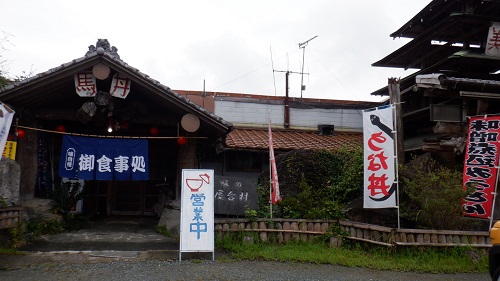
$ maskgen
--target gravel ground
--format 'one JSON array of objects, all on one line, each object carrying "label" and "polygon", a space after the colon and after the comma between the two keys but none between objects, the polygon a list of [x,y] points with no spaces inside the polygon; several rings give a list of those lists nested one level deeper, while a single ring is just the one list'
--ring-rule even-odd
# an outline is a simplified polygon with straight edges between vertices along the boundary
[{"label": "gravel ground", "polygon": [[[132,280],[230,280],[385,280],[431,280],[472,280],[476,281],[489,280],[489,275],[485,273],[479,274],[422,274],[410,272],[402,272],[380,271],[331,265],[322,265],[302,263],[289,263],[258,261],[229,261],[223,258],[219,260],[216,255],[216,262],[211,261],[211,257],[204,259],[183,259],[182,263],[170,258],[163,260],[160,253],[147,254],[143,253],[133,259],[92,257],[87,253],[43,254],[44,257],[16,256],[6,256],[0,257],[0,280],[4,281],[15,280],[51,280],[103,280],[110,281],[117,280],[121,281]],[[17,263],[11,259],[17,259]],[[52,255],[50,259],[46,257]]]},{"label": "gravel ground", "polygon": [[24,255],[0,255],[0,281],[19,280],[51,281],[60,280],[83,280],[87,281],[102,280],[110,281],[117,280],[121,281],[136,280],[142,281],[157,280],[281,280],[398,280],[406,281],[415,280],[456,280],[473,281],[490,280],[488,273],[474,274],[421,274],[410,272],[402,272],[380,271],[331,265],[322,265],[302,263],[289,263],[258,261],[232,261],[226,252],[216,250],[215,257],[216,261],[212,262],[212,253],[182,253],[182,264],[178,262],[179,255],[177,242],[168,240],[154,232],[155,222],[138,218],[123,218],[119,217],[100,221],[91,228],[73,232],[44,236],[22,249],[28,253]]}]

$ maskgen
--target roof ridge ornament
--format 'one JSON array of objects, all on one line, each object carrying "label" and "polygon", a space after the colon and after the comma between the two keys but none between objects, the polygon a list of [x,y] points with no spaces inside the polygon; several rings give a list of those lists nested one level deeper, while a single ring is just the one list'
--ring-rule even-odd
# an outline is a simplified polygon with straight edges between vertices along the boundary
[{"label": "roof ridge ornament", "polygon": [[103,55],[101,54],[107,53],[112,56],[118,59],[120,59],[120,57],[117,52],[118,50],[115,46],[111,46],[108,40],[106,39],[98,39],[98,40],[95,46],[91,45],[87,48],[89,49],[86,54],[86,56],[92,55],[92,54],[96,53],[99,55]]}]

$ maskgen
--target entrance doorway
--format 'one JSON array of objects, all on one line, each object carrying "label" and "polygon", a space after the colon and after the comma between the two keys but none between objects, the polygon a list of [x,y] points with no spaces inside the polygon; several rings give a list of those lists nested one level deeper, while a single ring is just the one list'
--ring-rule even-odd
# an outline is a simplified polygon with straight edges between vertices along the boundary
[{"label": "entrance doorway", "polygon": [[153,181],[87,181],[84,190],[83,212],[89,215],[130,215],[151,216],[155,214],[154,210],[154,206],[158,201],[160,195],[160,191]]},{"label": "entrance doorway", "polygon": [[111,188],[111,215],[142,215],[144,192],[144,182],[130,181],[113,181]]}]

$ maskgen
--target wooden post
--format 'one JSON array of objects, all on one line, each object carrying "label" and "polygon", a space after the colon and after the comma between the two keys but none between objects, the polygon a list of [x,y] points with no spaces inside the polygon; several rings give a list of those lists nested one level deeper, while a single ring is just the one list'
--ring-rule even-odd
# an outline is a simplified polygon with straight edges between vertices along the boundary
[{"label": "wooden post", "polygon": [[397,151],[396,151],[398,158],[398,164],[405,164],[405,150],[403,136],[403,123],[401,102],[400,95],[400,80],[397,78],[388,78],[388,87],[390,99],[390,103],[395,105],[396,109],[396,127]]},{"label": "wooden post", "polygon": [[395,182],[397,185],[397,189],[396,193],[397,199],[397,213],[398,229],[400,229],[400,211],[399,204],[400,206],[399,191],[399,171],[398,165],[404,165],[405,161],[405,151],[403,135],[403,123],[401,98],[400,89],[400,80],[396,78],[389,78],[388,83],[388,88],[390,97],[390,101],[391,105],[395,106],[394,111],[395,134],[396,140],[395,144],[397,159],[395,174],[396,175]]}]

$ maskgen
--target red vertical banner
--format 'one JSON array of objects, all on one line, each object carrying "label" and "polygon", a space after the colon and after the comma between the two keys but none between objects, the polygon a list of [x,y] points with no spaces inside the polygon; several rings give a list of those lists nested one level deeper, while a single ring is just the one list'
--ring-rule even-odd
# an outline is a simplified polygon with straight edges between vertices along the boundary
[{"label": "red vertical banner", "polygon": [[464,214],[468,216],[482,218],[490,218],[492,211],[492,206],[497,177],[500,124],[500,116],[482,116],[478,117],[469,117],[468,134],[465,156],[463,176],[463,188],[473,187],[474,189],[472,193],[464,198],[463,203]]},{"label": "red vertical banner", "polygon": [[271,198],[271,202],[272,204],[276,204],[282,200],[279,189],[279,184],[275,158],[274,154],[274,150],[273,143],[271,127],[269,121],[269,126],[268,130],[269,136],[269,153],[270,157],[271,181],[272,185]]}]

